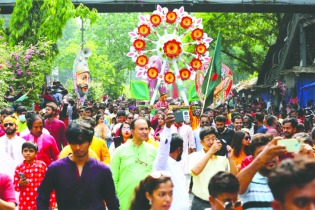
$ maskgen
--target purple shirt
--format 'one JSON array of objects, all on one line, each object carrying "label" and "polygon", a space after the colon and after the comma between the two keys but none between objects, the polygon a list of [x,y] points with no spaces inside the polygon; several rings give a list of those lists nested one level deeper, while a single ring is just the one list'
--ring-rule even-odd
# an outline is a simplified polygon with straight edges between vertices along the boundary
[{"label": "purple shirt", "polygon": [[91,157],[89,161],[85,163],[82,172],[81,177],[78,176],[78,170],[75,162],[71,161],[68,156],[52,163],[49,167],[41,184],[38,189],[37,206],[37,210],[49,209],[50,194],[55,190],[58,207],[59,210],[105,210],[105,206],[103,201],[105,200],[108,210],[119,210],[119,202],[116,195],[114,183],[111,172],[108,166],[101,162]]},{"label": "purple shirt", "polygon": [[51,136],[53,136],[55,140],[59,151],[63,151],[62,150],[61,144],[64,147],[69,144],[68,143],[67,140],[65,136],[66,127],[63,121],[61,121],[57,119],[55,119],[52,121],[51,122],[46,119],[44,128],[45,128],[49,131]]}]

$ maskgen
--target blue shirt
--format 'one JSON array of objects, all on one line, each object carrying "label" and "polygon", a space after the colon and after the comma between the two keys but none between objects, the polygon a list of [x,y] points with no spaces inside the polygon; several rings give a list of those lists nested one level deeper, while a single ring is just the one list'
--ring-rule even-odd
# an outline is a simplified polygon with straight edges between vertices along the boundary
[{"label": "blue shirt", "polygon": [[196,150],[197,152],[202,150],[203,148],[202,144],[200,142],[200,134],[201,128],[199,127],[193,131],[194,137],[195,138]]},{"label": "blue shirt", "polygon": [[103,201],[104,199],[109,210],[119,210],[119,202],[115,191],[115,187],[111,171],[107,165],[91,157],[88,162],[86,162],[83,168],[81,176],[79,177],[76,163],[70,160],[68,156],[59,160],[55,161],[49,166],[44,178],[38,189],[37,206],[37,210],[48,210],[49,206],[50,194],[55,190],[58,207],[59,210],[84,210],[88,209],[99,210],[106,210],[105,206]]},{"label": "blue shirt", "polygon": [[258,128],[256,133],[259,133],[266,134],[266,133],[268,130],[268,128],[264,125],[263,125],[259,127]]}]

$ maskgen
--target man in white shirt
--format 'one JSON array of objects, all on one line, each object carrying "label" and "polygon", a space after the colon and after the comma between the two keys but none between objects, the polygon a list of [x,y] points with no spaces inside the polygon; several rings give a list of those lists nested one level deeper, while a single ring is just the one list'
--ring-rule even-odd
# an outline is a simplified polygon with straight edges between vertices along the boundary
[{"label": "man in white shirt", "polygon": [[191,127],[187,125],[186,125],[182,122],[175,122],[171,127],[171,132],[172,134],[175,133],[179,134],[183,139],[184,141],[182,158],[180,162],[179,161],[179,166],[182,171],[187,177],[190,181],[190,177],[189,162],[188,157],[189,153],[195,152],[196,150],[196,146],[193,131]]},{"label": "man in white shirt", "polygon": [[189,210],[189,197],[188,195],[185,176],[180,169],[178,163],[181,159],[183,151],[183,141],[181,137],[177,134],[171,134],[171,127],[175,119],[173,115],[170,115],[171,111],[167,111],[166,114],[164,130],[160,135],[160,145],[153,165],[152,172],[159,171],[167,171],[171,172],[171,179],[174,186],[173,191],[173,200],[171,205],[170,210]]},{"label": "man in white shirt", "polygon": [[[36,115],[37,114],[33,111],[27,111],[25,114],[25,115],[26,120],[27,124],[32,115]],[[30,130],[28,128],[24,129],[21,133],[20,131],[20,137],[26,136],[26,135],[30,134]],[[49,131],[45,128],[43,128],[42,132],[46,134],[50,135]]]}]

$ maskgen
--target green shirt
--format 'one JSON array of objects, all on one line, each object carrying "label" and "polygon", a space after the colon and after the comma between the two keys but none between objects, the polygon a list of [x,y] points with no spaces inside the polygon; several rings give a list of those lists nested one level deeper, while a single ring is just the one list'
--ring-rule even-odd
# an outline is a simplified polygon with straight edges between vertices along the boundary
[{"label": "green shirt", "polygon": [[[118,197],[120,205],[120,210],[128,210],[133,197],[135,191],[135,187],[139,185],[140,181],[142,180],[152,172],[152,166],[155,158],[157,154],[157,149],[152,145],[144,142],[137,148],[132,141],[128,141],[116,149],[110,164],[110,168],[112,172],[113,178],[115,184],[117,197]],[[138,159],[143,162],[141,164],[135,161]]]},{"label": "green shirt", "polygon": [[17,127],[20,134],[24,129],[28,128],[27,127],[27,122],[22,123],[20,120],[17,120],[17,123],[18,127]]}]

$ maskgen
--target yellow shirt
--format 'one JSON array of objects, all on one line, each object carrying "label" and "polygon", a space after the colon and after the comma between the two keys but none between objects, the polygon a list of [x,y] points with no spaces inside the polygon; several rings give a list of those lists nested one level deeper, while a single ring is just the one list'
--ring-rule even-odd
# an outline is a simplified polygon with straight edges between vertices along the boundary
[{"label": "yellow shirt", "polygon": [[210,180],[217,172],[222,171],[230,171],[230,168],[228,160],[225,156],[214,156],[209,160],[204,169],[200,174],[196,176],[191,170],[195,167],[200,160],[205,156],[205,152],[206,151],[203,150],[189,154],[189,166],[191,173],[193,177],[193,186],[192,191],[194,195],[206,201],[210,200],[209,199],[208,184]]},{"label": "yellow shirt", "polygon": [[102,158],[105,158],[105,160],[101,162],[108,164],[110,161],[110,154],[106,144],[105,141],[97,137],[93,136],[93,139],[91,144],[90,147],[96,153],[100,160],[102,160]]},{"label": "yellow shirt", "polygon": [[[59,155],[59,158],[57,159],[61,159],[68,156],[69,154],[73,153],[72,149],[71,149],[70,145],[66,145],[68,146],[65,146],[62,150]],[[89,155],[94,158],[98,160],[100,160],[99,158],[93,150],[89,148]]]},{"label": "yellow shirt", "polygon": [[147,140],[146,142],[156,147],[157,148],[159,148],[159,144],[153,139],[149,138],[148,142]]}]

